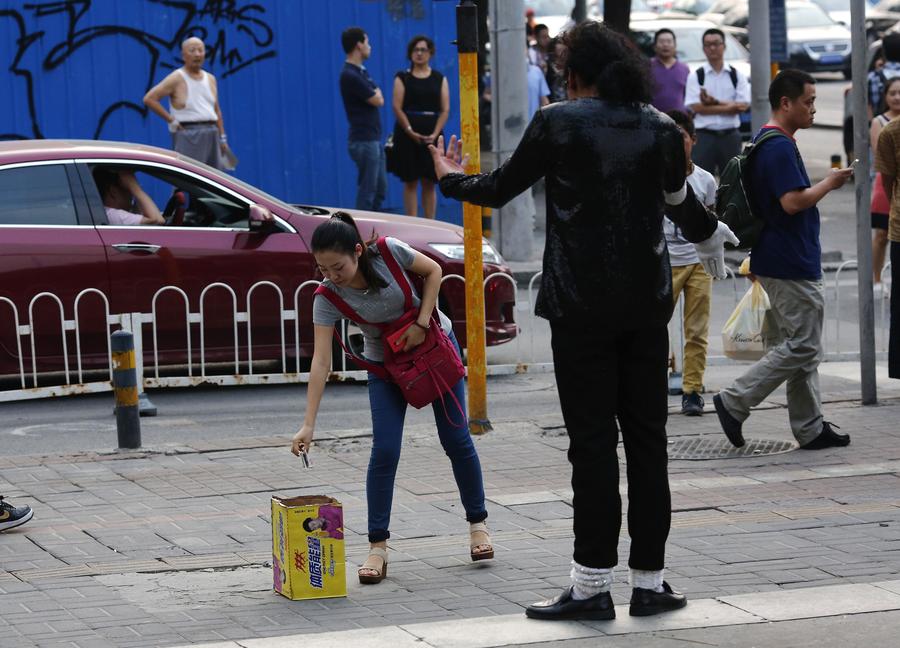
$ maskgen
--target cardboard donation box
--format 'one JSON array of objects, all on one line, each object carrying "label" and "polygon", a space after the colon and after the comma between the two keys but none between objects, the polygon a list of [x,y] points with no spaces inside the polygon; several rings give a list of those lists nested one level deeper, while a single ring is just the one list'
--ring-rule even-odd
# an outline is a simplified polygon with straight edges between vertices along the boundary
[{"label": "cardboard donation box", "polygon": [[273,496],[271,504],[271,513],[273,540],[273,583],[275,591],[292,600],[346,596],[345,560],[342,505],[335,499],[325,496],[306,496],[287,498]]}]

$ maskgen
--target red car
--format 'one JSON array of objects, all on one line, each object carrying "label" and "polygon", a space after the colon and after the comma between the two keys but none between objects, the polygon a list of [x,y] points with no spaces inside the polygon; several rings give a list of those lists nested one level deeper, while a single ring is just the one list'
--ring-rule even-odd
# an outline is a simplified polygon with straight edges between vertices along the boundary
[{"label": "red car", "polygon": [[[281,291],[266,283],[253,290],[251,307],[253,360],[280,359],[283,333],[288,357],[287,372],[296,370],[293,322],[281,323],[280,310],[293,311],[295,291],[305,282],[320,279],[307,243],[314,228],[331,214],[331,209],[290,205],[235,178],[173,152],[143,145],[95,141],[30,140],[0,143],[0,375],[18,374],[20,361],[10,300],[17,310],[20,325],[33,323],[38,373],[64,369],[60,308],[66,320],[73,320],[76,296],[87,288],[78,305],[78,336],[84,368],[107,367],[107,332],[103,294],[108,298],[109,313],[152,313],[155,295],[163,286],[177,286],[185,295],[171,289],[155,297],[159,365],[187,363],[186,296],[190,313],[202,313],[206,362],[234,362],[235,330],[240,337],[241,363],[246,362],[246,322],[235,323],[234,312],[246,312],[248,290],[259,282],[270,282]],[[464,275],[461,226],[408,217],[350,210],[365,237],[376,234],[397,237],[440,263],[444,275]],[[167,225],[109,225],[93,174],[97,167],[131,171],[162,210]],[[516,336],[513,284],[504,276],[486,282],[486,336],[488,346],[503,343]],[[465,345],[464,283],[450,279],[442,288],[440,306],[452,320],[458,339]],[[301,358],[312,353],[311,304],[313,285],[299,291]],[[500,255],[485,241],[483,249],[485,277],[497,273],[512,276]],[[145,366],[152,366],[154,354],[152,328],[144,326]],[[200,325],[191,324],[192,361],[200,360]],[[32,355],[30,337],[21,336],[24,371],[30,374]],[[69,364],[75,368],[75,330],[67,331]],[[268,210],[275,220],[261,224],[249,215]]]}]

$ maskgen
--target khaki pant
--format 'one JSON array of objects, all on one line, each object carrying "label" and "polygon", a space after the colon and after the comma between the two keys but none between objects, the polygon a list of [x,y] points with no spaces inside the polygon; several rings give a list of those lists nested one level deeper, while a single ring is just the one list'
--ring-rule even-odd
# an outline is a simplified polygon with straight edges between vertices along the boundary
[{"label": "khaki pant", "polygon": [[684,292],[684,351],[682,389],[685,394],[693,392],[700,393],[702,389],[706,362],[712,280],[699,263],[686,266],[672,267],[673,297],[677,306],[680,294]]},{"label": "khaki pant", "polygon": [[817,368],[823,355],[821,339],[824,314],[824,294],[822,281],[776,279],[756,275],[770,298],[772,318],[778,329],[767,340],[767,353],[728,388],[720,392],[722,402],[729,413],[741,422],[750,415],[750,409],[761,402],[782,383],[787,382],[787,400],[790,425],[795,438],[802,445],[813,440],[821,433],[823,421]]}]

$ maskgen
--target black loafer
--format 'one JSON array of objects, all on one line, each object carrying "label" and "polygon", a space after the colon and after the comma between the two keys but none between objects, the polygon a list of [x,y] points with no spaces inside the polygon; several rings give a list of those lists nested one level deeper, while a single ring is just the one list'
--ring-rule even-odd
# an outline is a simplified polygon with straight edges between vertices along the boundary
[{"label": "black loafer", "polygon": [[657,592],[651,589],[633,588],[629,612],[631,616],[649,616],[686,607],[687,599],[683,594],[673,591],[668,582],[663,581],[663,592]]},{"label": "black loafer", "polygon": [[615,618],[615,610],[610,592],[602,592],[588,599],[578,600],[574,599],[572,595],[573,588],[571,586],[559,595],[551,599],[533,604],[526,608],[526,616],[533,619],[554,620],[610,620]]},{"label": "black loafer", "polygon": [[736,447],[742,447],[746,444],[742,434],[742,423],[732,416],[725,407],[720,395],[716,394],[713,398],[713,403],[721,426],[729,441]]}]

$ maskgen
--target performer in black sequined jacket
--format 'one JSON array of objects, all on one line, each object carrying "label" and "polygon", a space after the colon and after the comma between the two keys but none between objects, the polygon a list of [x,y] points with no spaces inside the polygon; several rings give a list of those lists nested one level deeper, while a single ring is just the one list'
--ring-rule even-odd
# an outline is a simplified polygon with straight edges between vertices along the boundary
[{"label": "performer in black sequined jacket", "polygon": [[557,386],[570,442],[568,457],[573,466],[574,550],[571,587],[553,599],[529,606],[527,616],[551,619],[611,619],[615,614],[609,592],[616,556],[622,509],[618,487],[617,435],[620,428],[626,456],[629,494],[630,574],[633,587],[631,615],[648,615],[684,606],[687,600],[663,582],[666,541],[671,520],[666,448],[668,321],[673,311],[671,273],[662,224],[664,212],[697,247],[702,262],[714,277],[724,278],[724,241],[737,242],[730,230],[699,202],[685,181],[687,173],[682,137],[672,120],[649,105],[651,90],[648,64],[624,37],[590,20],[566,32],[564,65],[570,100],[544,107],[536,113],[513,155],[492,173],[466,176],[459,162],[461,151],[453,137],[446,152],[442,142],[431,150],[443,195],[485,206],[499,207],[543,177],[546,181],[547,233],[537,314],[550,320]]}]

